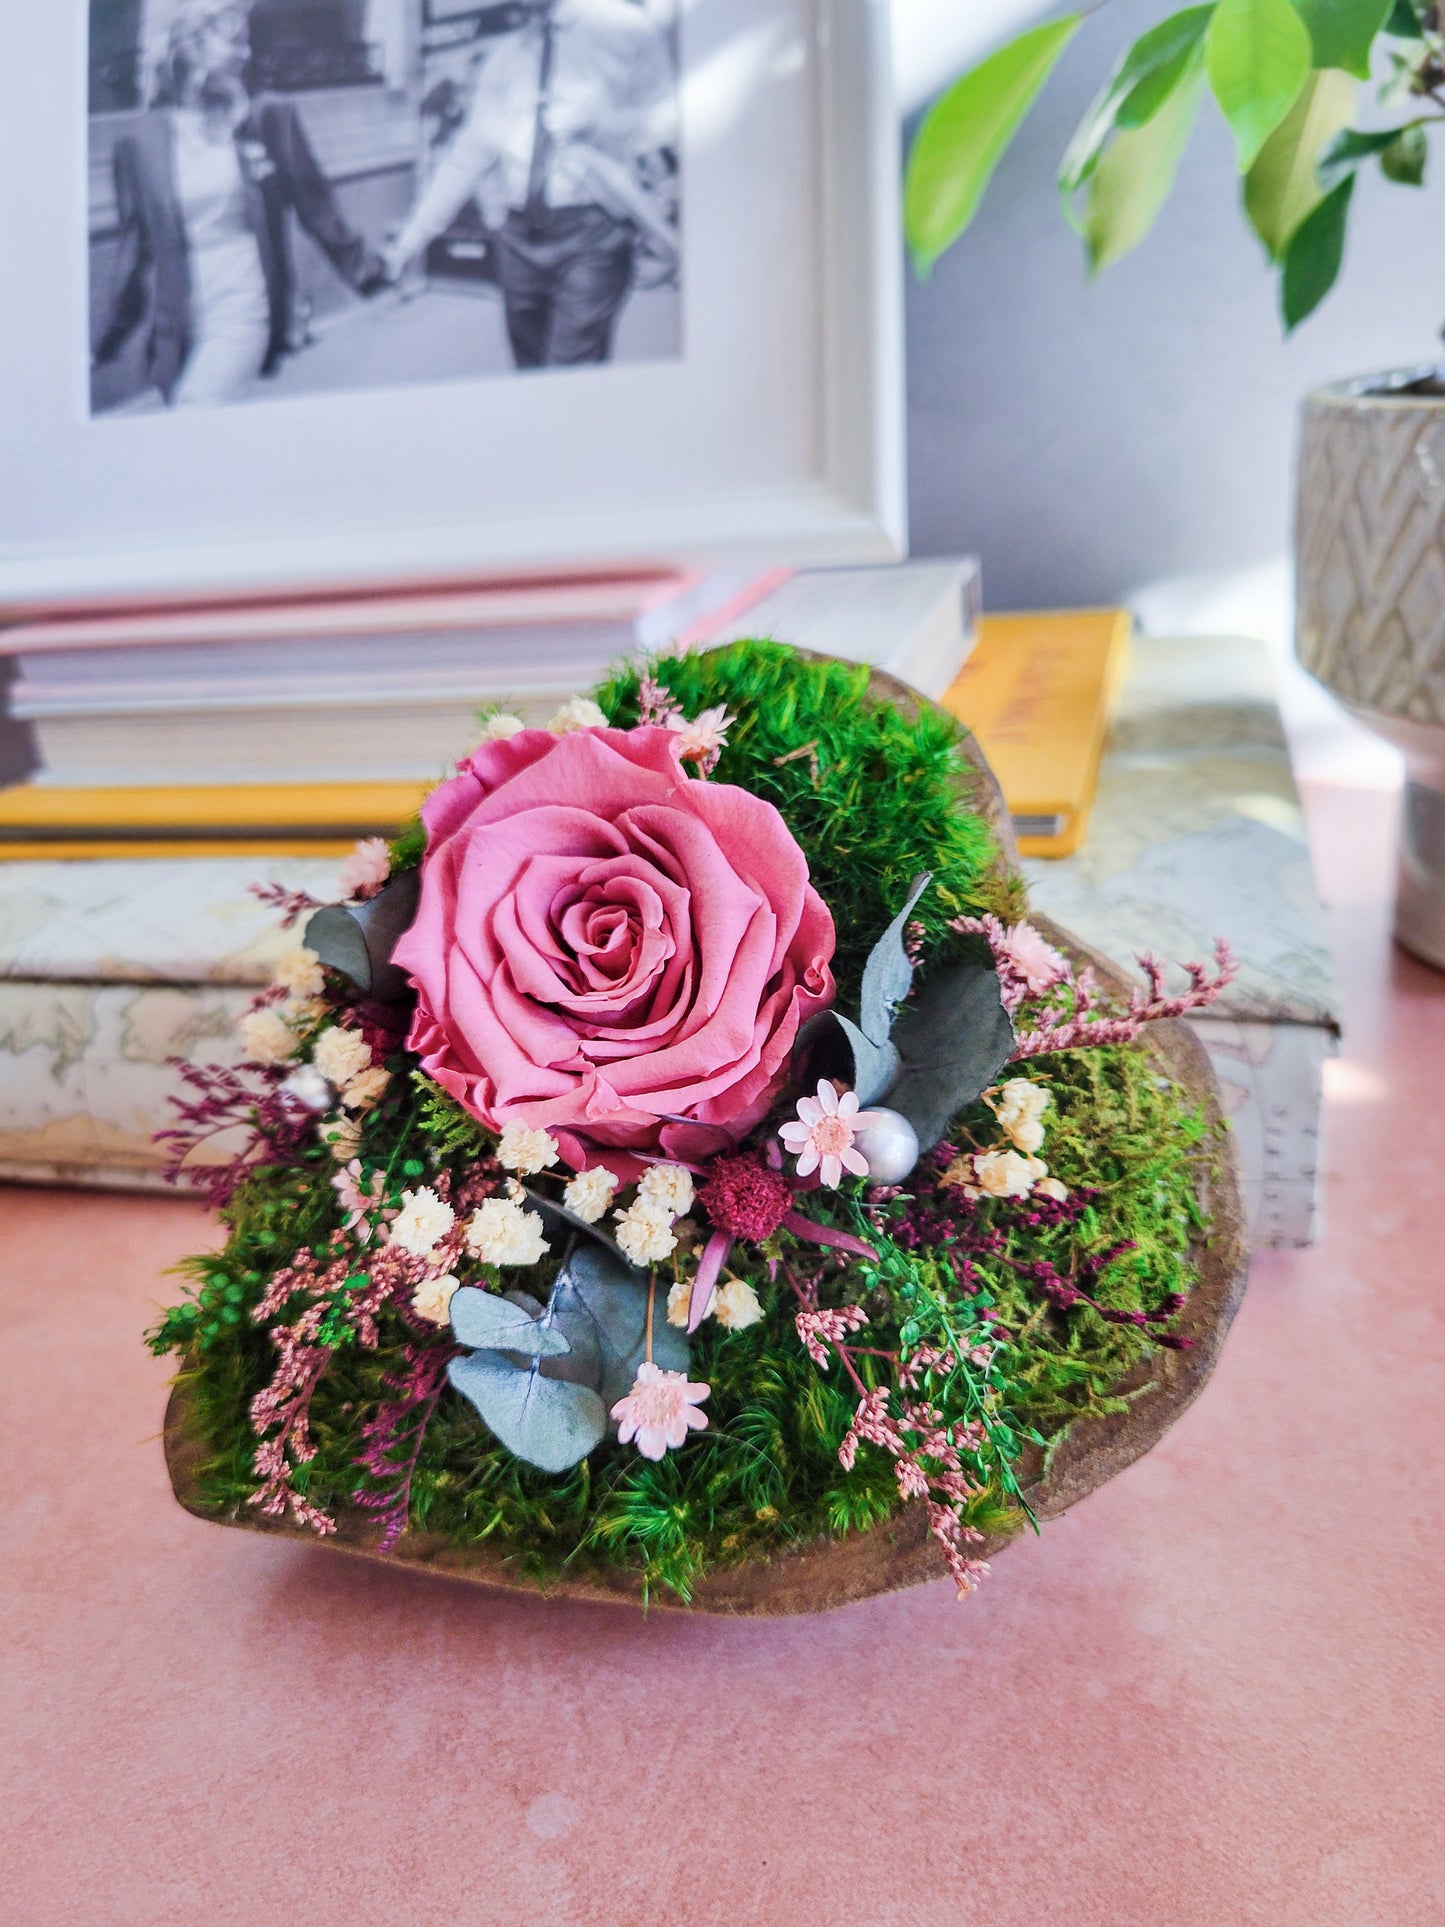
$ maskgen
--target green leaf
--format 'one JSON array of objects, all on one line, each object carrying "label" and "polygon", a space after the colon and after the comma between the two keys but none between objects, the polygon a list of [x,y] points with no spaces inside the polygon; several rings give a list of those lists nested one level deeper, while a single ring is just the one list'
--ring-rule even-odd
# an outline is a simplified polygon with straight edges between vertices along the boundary
[{"label": "green leaf", "polygon": [[1317,170],[1322,189],[1327,193],[1347,178],[1352,178],[1359,165],[1366,160],[1382,154],[1396,142],[1401,130],[1391,129],[1366,132],[1348,128],[1326,144],[1318,159]]},{"label": "green leaf", "polygon": [[1246,173],[1269,136],[1289,112],[1306,81],[1311,67],[1312,51],[1309,34],[1290,0],[1218,0],[1206,40],[1206,60],[1211,87],[1235,137],[1239,170]]},{"label": "green leaf", "polygon": [[1116,134],[1089,179],[1083,231],[1091,271],[1096,273],[1126,255],[1145,238],[1170,191],[1200,104],[1204,65],[1197,55],[1173,91],[1144,126]]},{"label": "green leaf", "polygon": [[1343,260],[1346,222],[1355,180],[1352,173],[1339,183],[1300,224],[1284,252],[1281,288],[1281,308],[1286,331],[1291,332],[1320,304],[1337,279]]},{"label": "green leaf", "polygon": [[969,225],[1001,157],[1082,21],[1079,14],[1070,14],[1019,35],[953,84],[930,109],[917,132],[908,161],[904,194],[905,235],[919,272],[925,272]]},{"label": "green leaf", "polygon": [[1307,27],[1313,48],[1313,63],[1318,68],[1341,68],[1360,79],[1368,79],[1370,75],[1370,54],[1376,36],[1383,30],[1387,15],[1391,12],[1392,0],[1293,0]]},{"label": "green leaf", "polygon": [[1428,145],[1424,129],[1417,124],[1404,128],[1397,137],[1380,155],[1380,169],[1388,179],[1399,184],[1419,186],[1423,184],[1428,155]]},{"label": "green leaf", "polygon": [[1313,73],[1289,114],[1265,143],[1244,181],[1244,204],[1250,222],[1272,258],[1277,261],[1301,221],[1320,203],[1326,191],[1318,179],[1317,164],[1323,151],[1348,124],[1355,106],[1356,86],[1352,78],[1335,68]]},{"label": "green leaf", "polygon": [[1423,39],[1423,28],[1420,13],[1412,0],[1394,0],[1382,31],[1393,37],[1408,39]]},{"label": "green leaf", "polygon": [[1138,128],[1146,123],[1174,90],[1195,57],[1214,9],[1212,4],[1193,6],[1173,15],[1140,36],[1122,56],[1110,78],[1079,125],[1061,164],[1058,184],[1072,220],[1072,197],[1091,175],[1110,135],[1119,129]]}]

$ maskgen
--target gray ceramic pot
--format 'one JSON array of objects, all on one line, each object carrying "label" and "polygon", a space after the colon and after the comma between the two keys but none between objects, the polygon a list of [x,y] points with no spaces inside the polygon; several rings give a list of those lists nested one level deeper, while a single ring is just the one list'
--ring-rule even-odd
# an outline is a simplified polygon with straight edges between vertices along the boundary
[{"label": "gray ceramic pot", "polygon": [[1314,392],[1305,401],[1299,457],[1297,522],[1298,652],[1303,665],[1369,726],[1403,751],[1408,766],[1396,912],[1397,940],[1420,957],[1445,969],[1445,393],[1411,392],[1443,371],[1416,368],[1334,384]]}]

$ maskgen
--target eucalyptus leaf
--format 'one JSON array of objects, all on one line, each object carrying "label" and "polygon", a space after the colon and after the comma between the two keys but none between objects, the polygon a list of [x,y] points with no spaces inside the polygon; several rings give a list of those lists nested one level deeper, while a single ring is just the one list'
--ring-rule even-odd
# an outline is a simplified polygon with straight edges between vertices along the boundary
[{"label": "eucalyptus leaf", "polygon": [[989,965],[962,962],[939,972],[924,983],[899,1017],[893,1034],[904,1068],[886,1095],[888,1105],[909,1119],[925,1152],[943,1137],[952,1118],[992,1083],[1013,1052],[1016,1040],[1010,1018],[1003,1006],[997,974]]},{"label": "eucalyptus leaf", "polygon": [[923,118],[909,155],[904,192],[904,233],[918,269],[924,273],[969,225],[1002,156],[1080,24],[1082,15],[1071,13],[1018,35],[949,87]]},{"label": "eucalyptus leaf", "polygon": [[385,1002],[396,1001],[410,993],[410,979],[390,961],[396,945],[415,920],[420,896],[420,869],[412,869],[392,879],[372,898],[356,905],[331,905],[314,912],[307,923],[302,941],[323,963],[347,976],[362,994]]},{"label": "eucalyptus leaf", "polygon": [[1309,32],[1291,0],[1218,0],[1206,40],[1206,62],[1210,85],[1234,135],[1240,172],[1247,172],[1269,136],[1289,112],[1311,72],[1313,50]]},{"label": "eucalyptus leaf", "polygon": [[1166,18],[1144,33],[1125,51],[1105,86],[1081,121],[1061,164],[1058,183],[1071,221],[1073,196],[1093,172],[1110,136],[1119,130],[1139,128],[1148,122],[1173,92],[1196,57],[1214,10],[1211,4],[1189,7]]},{"label": "eucalyptus leaf", "polygon": [[881,1046],[888,1042],[895,1014],[910,992],[915,967],[905,947],[904,936],[912,912],[932,877],[927,871],[914,879],[904,904],[874,945],[865,964],[861,985],[859,1028],[872,1043]]},{"label": "eucalyptus leaf", "polygon": [[475,1287],[462,1286],[453,1295],[450,1306],[451,1327],[458,1342],[472,1348],[507,1352],[531,1356],[565,1354],[570,1346],[563,1333],[538,1322],[545,1309],[534,1300],[512,1301]]},{"label": "eucalyptus leaf", "polygon": [[454,1387],[471,1402],[497,1440],[517,1457],[546,1472],[559,1473],[579,1463],[606,1435],[607,1411],[601,1396],[589,1387],[548,1377],[535,1365],[520,1368],[493,1352],[478,1350],[450,1360],[447,1374]]},{"label": "eucalyptus leaf", "polygon": [[1351,174],[1338,184],[1299,226],[1285,251],[1281,284],[1281,308],[1287,333],[1294,330],[1321,302],[1337,279],[1343,260],[1346,225],[1355,178]]},{"label": "eucalyptus leaf", "polygon": [[525,1292],[513,1290],[504,1294],[509,1302],[524,1309],[563,1340],[563,1351],[542,1358],[540,1368],[545,1376],[585,1385],[597,1391],[603,1378],[600,1345],[589,1321],[572,1320],[565,1331],[557,1319],[555,1301],[545,1306]]},{"label": "eucalyptus leaf", "polygon": [[1375,38],[1385,27],[1387,18],[1392,17],[1392,0],[1294,0],[1311,38],[1314,66],[1319,69],[1342,69],[1362,80],[1370,78],[1370,57]]},{"label": "eucalyptus leaf", "polygon": [[1117,133],[1089,178],[1083,232],[1091,272],[1097,272],[1126,255],[1146,237],[1172,187],[1185,146],[1197,116],[1203,80],[1202,64],[1195,52],[1173,91],[1144,126]]},{"label": "eucalyptus leaf", "polygon": [[849,1081],[859,1100],[860,1107],[866,1108],[877,1100],[895,1079],[900,1068],[899,1054],[890,1040],[876,1044],[845,1016],[836,1011],[829,1014],[836,1022],[852,1052],[852,1073]]},{"label": "eucalyptus leaf", "polygon": [[[600,1393],[607,1410],[630,1391],[646,1352],[647,1311],[649,1290],[647,1275],[619,1260],[597,1243],[580,1241],[568,1254],[554,1287],[549,1308],[559,1328],[578,1346],[589,1336],[597,1343],[601,1366]],[[687,1372],[692,1358],[687,1334],[666,1321],[666,1285],[660,1280],[655,1289],[651,1358],[660,1369]]]},{"label": "eucalyptus leaf", "polygon": [[1292,109],[1265,143],[1245,179],[1244,206],[1252,226],[1274,261],[1279,260],[1298,226],[1326,195],[1319,173],[1319,161],[1348,125],[1354,111],[1357,89],[1349,75],[1336,69],[1314,72]]}]

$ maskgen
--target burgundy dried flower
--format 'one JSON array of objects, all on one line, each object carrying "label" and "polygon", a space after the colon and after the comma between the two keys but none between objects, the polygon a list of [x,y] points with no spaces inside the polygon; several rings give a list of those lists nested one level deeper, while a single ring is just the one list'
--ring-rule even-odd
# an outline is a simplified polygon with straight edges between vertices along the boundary
[{"label": "burgundy dried flower", "polygon": [[786,1178],[750,1156],[738,1155],[718,1158],[709,1166],[707,1179],[698,1190],[698,1198],[715,1228],[733,1236],[759,1244],[780,1228],[793,1206],[792,1188]]}]

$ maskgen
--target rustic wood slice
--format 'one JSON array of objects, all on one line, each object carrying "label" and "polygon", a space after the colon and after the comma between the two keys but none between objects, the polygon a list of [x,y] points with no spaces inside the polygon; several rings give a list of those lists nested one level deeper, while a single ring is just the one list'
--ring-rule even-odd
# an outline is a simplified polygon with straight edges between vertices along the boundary
[{"label": "rustic wood slice", "polygon": [[[1175,1327],[1194,1342],[1188,1351],[1163,1350],[1145,1361],[1114,1389],[1130,1396],[1127,1411],[1075,1423],[1055,1445],[1046,1468],[1036,1447],[1021,1468],[1021,1484],[1038,1519],[1054,1519],[1150,1450],[1197,1396],[1213,1370],[1246,1284],[1247,1265],[1236,1151],[1231,1134],[1222,1131],[1202,1202],[1211,1221],[1211,1237],[1195,1253],[1200,1277]],[[648,1603],[659,1610],[738,1615],[782,1615],[826,1610],[943,1576],[945,1568],[916,1503],[869,1531],[799,1543],[770,1557],[712,1571],[699,1582],[690,1605],[656,1588]],[[200,1497],[200,1472],[211,1450],[195,1423],[189,1390],[182,1379],[172,1389],[165,1420],[164,1447],[173,1490],[180,1504],[199,1518],[497,1589],[635,1606],[644,1600],[639,1574],[597,1565],[540,1586],[490,1543],[464,1548],[437,1534],[409,1530],[389,1555],[376,1551],[377,1526],[359,1507],[341,1509],[336,1534],[323,1540],[294,1522],[264,1518],[254,1507],[219,1516]],[[1204,1050],[1187,1024],[1170,1020],[1150,1026],[1143,1040],[1165,1075],[1216,1124],[1222,1122],[1219,1090]],[[1008,863],[1017,859],[1011,829],[993,774],[970,740],[961,791],[994,825]],[[1115,965],[1045,918],[1034,916],[1035,925],[1079,962],[1091,962],[1104,985],[1127,998],[1129,984]],[[923,699],[880,672],[873,677],[874,693],[916,712]],[[1013,1542],[1001,1537],[978,1550],[989,1559]]]}]

